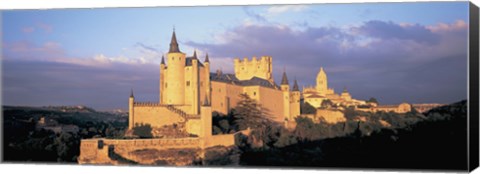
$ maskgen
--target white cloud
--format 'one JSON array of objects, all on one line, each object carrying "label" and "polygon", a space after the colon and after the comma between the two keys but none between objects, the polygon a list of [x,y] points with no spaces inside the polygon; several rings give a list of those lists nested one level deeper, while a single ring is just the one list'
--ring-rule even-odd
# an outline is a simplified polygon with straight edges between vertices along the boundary
[{"label": "white cloud", "polygon": [[468,28],[468,24],[464,21],[462,20],[458,20],[453,23],[450,24],[446,23],[439,23],[435,25],[425,27],[433,32],[441,32],[456,31],[460,31],[464,30]]},{"label": "white cloud", "polygon": [[272,16],[281,14],[287,12],[298,12],[306,10],[308,7],[305,5],[276,5],[278,6],[273,6],[268,8],[267,11],[267,16]]}]

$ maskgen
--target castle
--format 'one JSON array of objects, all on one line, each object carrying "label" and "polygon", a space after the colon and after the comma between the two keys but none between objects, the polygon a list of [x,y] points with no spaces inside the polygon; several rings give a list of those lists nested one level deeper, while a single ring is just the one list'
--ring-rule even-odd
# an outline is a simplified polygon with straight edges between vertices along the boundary
[{"label": "castle", "polygon": [[303,114],[303,116],[322,120],[332,124],[345,121],[343,113],[336,110],[322,109],[322,103],[328,100],[332,105],[345,107],[352,106],[360,110],[374,112],[378,111],[409,112],[412,107],[408,104],[403,104],[392,106],[375,106],[364,108],[357,108],[357,106],[369,104],[365,101],[353,99],[346,89],[340,94],[336,94],[333,89],[328,87],[327,75],[322,67],[318,73],[315,87],[305,87],[301,93],[295,79],[291,90],[286,72],[283,73],[280,85],[275,84],[272,73],[272,57],[267,56],[240,59],[234,58],[234,74],[225,74],[219,70],[213,73],[210,70],[210,61],[207,53],[203,62],[199,60],[196,50],[190,58],[180,51],[175,32],[173,31],[168,53],[162,57],[159,69],[159,102],[140,102],[136,101],[132,90],[128,101],[129,105],[128,128],[126,135],[133,136],[133,131],[136,126],[147,125],[151,126],[154,139],[110,139],[98,138],[81,140],[80,149],[79,163],[119,163],[111,158],[112,154],[121,156],[129,160],[138,161],[138,157],[131,153],[146,149],[162,150],[169,149],[198,149],[199,157],[204,155],[204,149],[217,146],[229,147],[235,145],[235,137],[236,133],[249,134],[249,129],[232,134],[212,135],[212,112],[217,112],[225,115],[238,105],[241,99],[239,94],[246,94],[260,104],[268,111],[269,117],[272,121],[283,124],[288,128],[295,128],[295,118],[301,115],[300,110],[300,103],[302,99],[317,109],[314,115]]},{"label": "castle", "polygon": [[160,65],[159,102],[137,102],[134,97],[133,91],[129,99],[129,130],[133,129],[136,125],[148,124],[155,128],[159,128],[174,125],[178,129],[183,130],[188,134],[203,137],[211,135],[212,126],[211,122],[212,116],[212,112],[216,112],[226,114],[240,102],[240,94],[247,94],[250,98],[254,99],[270,112],[272,120],[281,123],[291,120],[300,115],[300,93],[296,79],[291,91],[286,72],[284,72],[280,86],[274,82],[272,72],[272,57],[264,56],[258,59],[254,57],[250,60],[246,58],[242,60],[235,58],[234,63],[235,74],[225,74],[220,71],[213,73],[210,72],[210,61],[207,53],[203,62],[200,61],[195,50],[192,57],[187,57],[185,53],[181,52],[176,37],[175,31],[173,31],[171,39],[169,51],[165,58],[163,55]]}]

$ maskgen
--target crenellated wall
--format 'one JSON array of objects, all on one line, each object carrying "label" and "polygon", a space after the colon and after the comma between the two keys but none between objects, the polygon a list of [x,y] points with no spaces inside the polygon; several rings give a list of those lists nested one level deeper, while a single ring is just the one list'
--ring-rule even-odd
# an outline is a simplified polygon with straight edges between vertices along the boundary
[{"label": "crenellated wall", "polygon": [[263,56],[259,59],[253,56],[252,60],[248,60],[248,58],[244,58],[243,60],[238,59],[240,58],[235,58],[234,60],[234,64],[235,76],[240,80],[248,80],[255,76],[261,78],[272,81],[273,83],[272,68],[272,57],[268,56]]},{"label": "crenellated wall", "polygon": [[139,150],[153,149],[157,150],[178,149],[203,149],[216,146],[223,146],[227,147],[235,145],[235,134],[222,135],[208,136],[203,138],[197,137],[188,138],[154,139],[132,139],[128,140],[112,139],[87,139],[81,140],[80,147],[80,154],[78,158],[78,164],[115,164],[119,163],[115,159],[111,159],[110,155],[114,153],[128,160],[134,161],[138,160],[131,152]]}]

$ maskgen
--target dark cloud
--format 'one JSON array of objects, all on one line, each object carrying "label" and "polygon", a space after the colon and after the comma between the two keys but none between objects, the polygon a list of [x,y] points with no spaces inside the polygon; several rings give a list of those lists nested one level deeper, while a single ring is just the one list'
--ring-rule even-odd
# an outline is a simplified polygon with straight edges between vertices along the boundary
[{"label": "dark cloud", "polygon": [[158,53],[160,52],[156,49],[150,46],[148,46],[142,43],[138,42],[133,46],[139,47],[143,49],[148,50],[152,52]]},{"label": "dark cloud", "polygon": [[402,26],[398,24],[394,23],[390,21],[389,22],[379,21],[368,21],[362,26],[358,28],[358,31],[365,35],[378,38],[385,39],[398,39],[413,40],[417,42],[424,43],[433,44],[438,43],[440,35],[434,33],[423,26],[419,25],[420,24]]},{"label": "dark cloud", "polygon": [[[269,25],[249,25],[239,26],[219,36],[225,41],[220,44],[209,44],[193,42],[185,43],[191,46],[206,50],[216,57],[247,57],[267,55],[272,56],[274,61],[274,77],[278,81],[285,65],[290,79],[297,78],[301,86],[306,85],[314,85],[316,75],[321,65],[325,68],[329,76],[329,84],[339,92],[346,86],[355,98],[366,99],[373,96],[378,98],[385,103],[414,102],[438,102],[447,103],[466,98],[466,83],[467,47],[466,43],[467,37],[466,28],[455,32],[436,33],[420,25],[401,25],[390,22],[376,21],[365,22],[362,26],[343,29],[332,27],[310,27],[303,31],[296,31],[287,26]],[[214,67],[215,61],[211,61]]]}]

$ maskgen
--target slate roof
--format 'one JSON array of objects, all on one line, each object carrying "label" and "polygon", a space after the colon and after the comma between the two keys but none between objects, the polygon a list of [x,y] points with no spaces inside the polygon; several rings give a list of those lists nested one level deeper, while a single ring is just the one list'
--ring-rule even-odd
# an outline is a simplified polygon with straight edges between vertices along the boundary
[{"label": "slate roof", "polygon": [[313,94],[307,97],[305,98],[325,98],[325,97],[317,94]]},{"label": "slate roof", "polygon": [[179,53],[180,51],[176,37],[175,31],[173,31],[170,45],[169,52],[170,53]]},{"label": "slate roof", "polygon": [[186,60],[186,66],[192,66],[192,61],[193,59],[197,59],[199,65],[202,67],[204,66],[197,58],[193,57],[187,57]]},{"label": "slate roof", "polygon": [[294,83],[293,90],[291,91],[299,91],[299,87],[298,86],[297,81],[295,78]]},{"label": "slate roof", "polygon": [[242,86],[260,86],[275,89],[279,89],[280,87],[276,84],[264,79],[256,77],[254,77],[249,80],[238,80],[235,76],[234,74],[222,74],[224,73],[219,74],[215,73],[211,73],[210,76],[211,80],[214,81],[232,84]]},{"label": "slate roof", "polygon": [[288,85],[289,84],[288,81],[287,76],[285,71],[284,70],[282,77],[281,85]]}]

